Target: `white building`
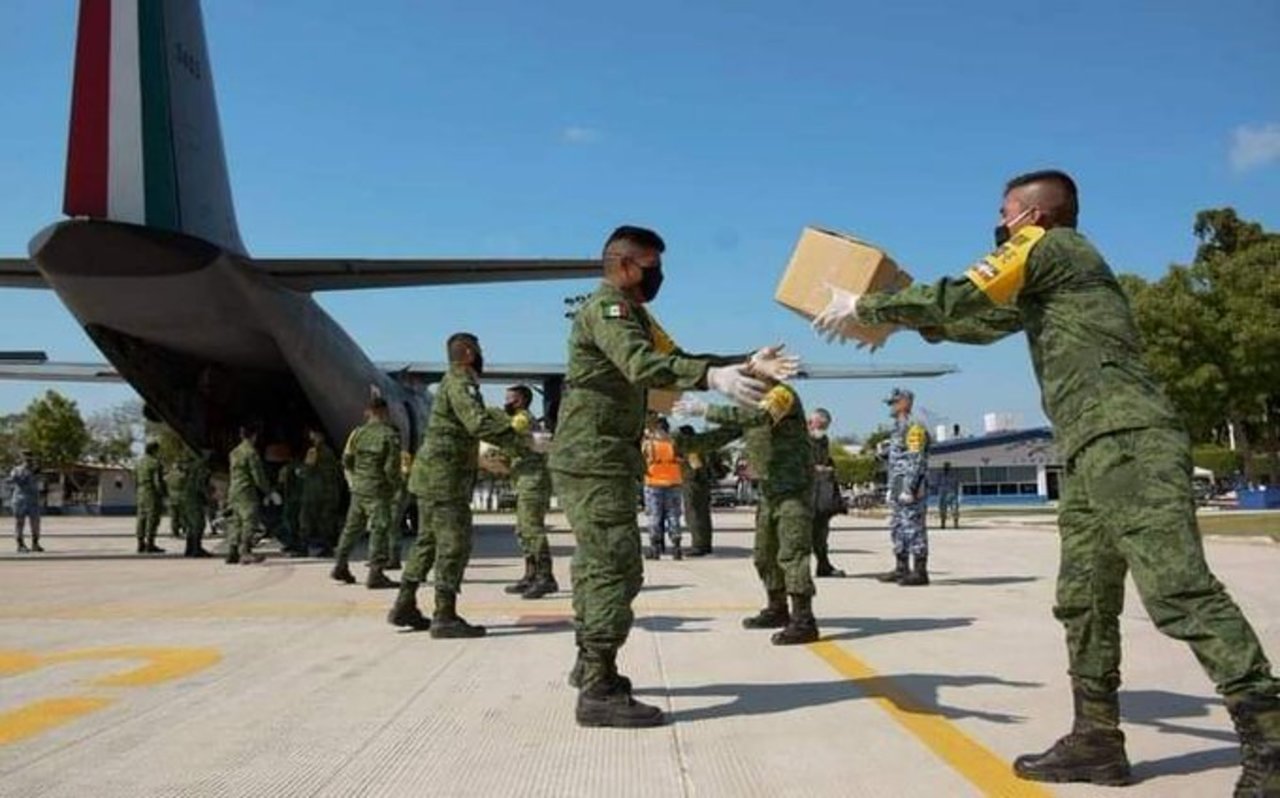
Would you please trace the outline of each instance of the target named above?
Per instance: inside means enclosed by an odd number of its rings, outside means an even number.
[[[929,480],[932,493],[936,493],[943,467],[948,462],[959,480],[962,504],[1040,504],[1058,499],[1062,468],[1062,464],[1049,427],[1027,430],[1001,431],[981,436],[958,438],[935,443],[929,449]]]

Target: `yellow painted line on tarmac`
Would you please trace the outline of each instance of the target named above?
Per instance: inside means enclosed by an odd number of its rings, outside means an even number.
[[[0,714],[0,745],[11,744],[42,733],[50,729],[73,721],[83,716],[99,710],[112,703],[112,699],[93,697],[68,697],[46,699],[30,703],[15,710]]]
[[[859,658],[831,640],[809,644],[809,649],[844,677],[857,682],[857,688],[873,700],[892,718],[971,783],[985,795],[1006,798],[1045,798],[1053,794],[1040,785],[1019,779],[1013,772],[1010,764],[963,732],[954,724],[924,706],[895,684],[891,678],[884,677]]]
[[[45,659],[45,663],[121,659],[146,661],[145,665],[125,672],[110,675],[91,681],[91,685],[109,687],[135,687],[148,686],[183,677],[212,666],[223,658],[217,649],[208,648],[115,647],[82,649],[48,655]]]

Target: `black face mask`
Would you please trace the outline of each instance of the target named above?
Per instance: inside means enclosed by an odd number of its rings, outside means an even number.
[[[476,355],[471,366],[476,375],[481,375],[484,373],[484,359],[482,355],[476,353]]]
[[[510,416],[514,416],[520,408],[515,404],[511,403],[507,403],[503,405],[503,409],[506,414]]]
[[[1003,224],[994,227],[994,238],[995,246],[998,248],[1004,245],[1011,237],[1011,233],[1007,225]]]
[[[664,278],[661,265],[642,270],[642,277],[639,287],[643,299],[646,303],[653,300],[658,294]]]

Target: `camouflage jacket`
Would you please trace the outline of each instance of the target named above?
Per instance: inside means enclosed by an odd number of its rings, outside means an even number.
[[[503,447],[503,454],[510,464],[511,470],[510,477],[513,485],[518,489],[550,488],[550,481],[546,455],[529,449],[532,438],[532,434],[535,430],[535,422],[531,413],[526,409],[521,409],[510,417],[510,424],[520,438],[519,445],[510,445]]]
[[[301,500],[305,503],[328,501],[336,501],[340,496],[342,474],[336,456],[327,444],[321,443],[309,448],[303,460],[301,474]]]
[[[188,456],[184,453],[165,469],[165,479],[166,487],[165,494],[169,502],[176,504],[186,490],[186,483],[188,479]]]
[[[716,404],[708,408],[706,417],[709,422],[744,428],[747,454],[764,493],[770,495],[802,493],[808,499],[813,487],[813,446],[810,439],[802,403],[793,388],[784,383],[772,387],[755,409]]]
[[[198,455],[190,455],[185,460],[183,464],[186,475],[182,485],[183,490],[178,500],[186,504],[196,506],[204,506],[208,501],[208,493],[210,477],[210,469],[204,458]]]
[[[136,492],[138,499],[142,501],[162,500],[166,492],[166,488],[164,471],[159,459],[152,455],[144,454],[139,461],[135,472]]]
[[[476,378],[468,368],[451,365],[436,393],[422,444],[412,463],[409,480],[409,489],[414,495],[438,501],[461,501],[469,499],[474,488],[478,470],[479,442],[483,440],[500,447],[522,447],[524,438],[513,429],[511,419],[500,409],[485,407]]]
[[[888,440],[889,502],[897,502],[900,495],[906,491],[918,499],[925,496],[925,482],[928,466],[927,459],[928,431],[919,423],[906,419],[895,419],[894,428]]]
[[[1179,417],[1142,362],[1139,337],[1127,299],[1107,263],[1087,239],[1073,229],[1023,227],[1004,245],[969,269],[963,278],[945,278],[932,285],[915,285],[898,293],[865,295],[858,303],[859,318],[872,323],[893,323],[921,329],[927,339],[986,344],[1021,330],[1026,333],[1045,412],[1053,425],[1064,458],[1070,459],[1081,447],[1098,436],[1126,429],[1161,427],[1181,429]]]
[[[271,491],[261,458],[252,442],[244,440],[229,455],[229,487],[227,497],[228,502],[234,504],[257,503]]]
[[[646,471],[640,445],[644,429],[648,388],[698,389],[704,385],[707,367],[746,359],[745,355],[732,358],[688,354],[679,349],[641,304],[634,303],[618,288],[604,281],[576,312],[569,338],[566,385],[549,462],[551,470],[583,475],[630,475],[640,478]]]
[[[365,497],[390,498],[396,493],[400,480],[401,449],[399,431],[388,422],[370,419],[351,432],[343,449],[342,464],[352,494]]]

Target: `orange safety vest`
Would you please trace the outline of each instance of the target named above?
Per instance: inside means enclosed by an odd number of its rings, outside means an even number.
[[[678,486],[682,483],[680,462],[676,455],[674,444],[671,440],[652,440],[646,443],[648,455],[648,465],[645,480],[645,484],[652,487],[667,487]]]

